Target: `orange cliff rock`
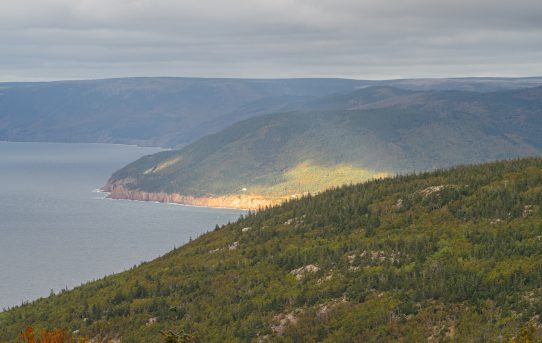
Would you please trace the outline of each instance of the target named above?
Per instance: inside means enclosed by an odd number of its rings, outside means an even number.
[[[128,180],[117,180],[119,181],[109,182],[104,186],[102,190],[110,193],[107,197],[113,199],[123,199],[145,201],[153,201],[167,203],[172,203],[199,206],[248,210],[257,210],[261,208],[278,205],[287,200],[289,197],[268,197],[257,195],[248,194],[232,195],[221,195],[205,197],[197,197],[175,193],[157,192],[150,192],[128,189],[125,185],[131,182]]]

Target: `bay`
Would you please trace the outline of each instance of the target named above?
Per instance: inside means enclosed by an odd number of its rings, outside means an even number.
[[[96,190],[104,184],[113,171],[144,155],[156,152],[161,149],[107,144],[50,143],[26,143],[0,142],[0,309],[17,305],[67,288],[72,288],[85,282],[127,269],[141,262],[150,260],[221,224],[237,219],[242,211],[120,200],[110,200]]]

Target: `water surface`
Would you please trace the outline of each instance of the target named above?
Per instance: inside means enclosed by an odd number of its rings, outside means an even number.
[[[241,211],[119,200],[104,199],[104,194],[93,191],[103,185],[112,172],[139,157],[160,150],[153,148],[103,144],[25,143],[0,142],[0,309],[50,294],[51,289],[57,292],[64,288],[71,288],[87,281],[129,268],[135,264],[155,258],[199,235],[214,228],[215,224],[220,224],[235,220]]]

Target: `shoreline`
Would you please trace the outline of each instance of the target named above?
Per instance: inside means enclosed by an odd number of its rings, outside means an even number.
[[[206,197],[197,197],[175,193],[157,192],[148,192],[136,190],[132,190],[125,188],[123,184],[109,182],[99,190],[104,193],[108,193],[105,198],[115,200],[124,200],[152,202],[177,205],[223,209],[248,211],[251,210],[259,210],[268,207],[276,206],[281,204],[289,199],[288,197],[273,198],[256,195],[229,195]]]
[[[100,194],[105,192],[106,196],[102,198],[95,198],[98,200],[122,201],[136,202],[147,203],[151,203],[168,205],[188,207],[202,208],[206,208],[224,210],[248,211],[251,209],[238,208],[232,207],[219,207],[213,206],[199,205],[180,203],[168,202],[164,202],[149,200],[141,200],[125,198],[113,198],[109,196],[110,192],[108,192],[101,190]]]

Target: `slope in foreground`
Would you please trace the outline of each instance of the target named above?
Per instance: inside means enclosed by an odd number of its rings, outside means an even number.
[[[450,170],[379,180],[332,190],[249,215],[232,224],[221,227],[162,257],[133,269],[0,314],[0,340],[12,340],[25,325],[63,327],[92,337],[121,335],[124,342],[154,342],[160,339],[160,330],[172,327],[191,331],[204,342],[303,341],[307,342],[464,341],[479,342],[507,340],[524,327],[532,327],[532,335],[541,339],[542,279],[542,158],[531,158],[473,166],[461,166]]]

